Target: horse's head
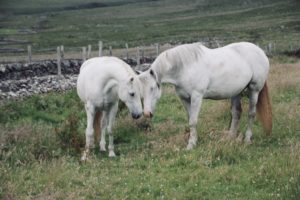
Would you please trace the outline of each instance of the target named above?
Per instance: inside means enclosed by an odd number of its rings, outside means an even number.
[[[118,90],[119,97],[126,105],[131,113],[131,114],[134,119],[138,119],[142,114],[141,92],[141,84],[138,78],[136,77],[131,77],[125,84],[121,84],[119,87],[119,92]]]
[[[152,117],[154,112],[156,103],[158,99],[159,99],[161,95],[161,91],[160,84],[158,80],[157,74],[151,69],[148,70],[140,74],[139,77],[143,85],[143,89],[144,109],[144,113],[145,117]]]

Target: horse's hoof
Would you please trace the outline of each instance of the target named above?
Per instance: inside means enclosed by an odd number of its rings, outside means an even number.
[[[252,142],[251,138],[245,138],[244,143],[245,141],[245,144],[249,145],[253,144],[253,140]]]
[[[85,162],[88,158],[88,157],[90,150],[89,149],[85,149],[83,152],[82,156],[80,160],[81,162]]]
[[[87,156],[85,155],[83,155],[80,160],[80,162],[86,162],[87,160]]]
[[[236,139],[237,142],[242,143],[243,141],[243,134],[241,132]]]
[[[115,153],[113,152],[115,151],[110,151],[108,156],[111,157],[116,157]]]
[[[195,145],[190,143],[189,143],[186,148],[186,150],[190,150],[194,149]]]
[[[106,148],[105,145],[100,145],[100,151],[102,152],[106,152]]]

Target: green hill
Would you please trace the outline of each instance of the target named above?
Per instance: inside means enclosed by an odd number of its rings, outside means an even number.
[[[187,0],[183,1],[177,0],[104,0],[100,1],[92,0],[83,1],[77,0],[54,0],[50,1],[34,0],[0,0],[0,48],[20,48],[26,49],[26,44],[32,44],[34,49],[40,50],[54,48],[60,44],[70,48],[80,47],[88,44],[97,45],[98,41],[102,40],[106,46],[111,45],[115,47],[123,47],[126,41],[130,46],[145,45],[156,43],[170,43],[174,44],[201,41],[219,41],[222,45],[230,42],[246,40],[266,46],[269,42],[276,43],[277,50],[300,46],[300,2],[296,0],[238,0],[234,1],[228,0]]]

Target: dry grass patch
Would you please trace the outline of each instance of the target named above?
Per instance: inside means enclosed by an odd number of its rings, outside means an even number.
[[[280,90],[285,89],[289,87],[295,87],[293,86],[299,87],[300,85],[300,61],[297,62],[292,64],[287,64],[277,63],[271,62],[271,67],[268,82],[270,87],[272,91],[271,92],[274,90]]]

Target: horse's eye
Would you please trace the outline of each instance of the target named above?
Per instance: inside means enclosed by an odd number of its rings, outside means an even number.
[[[135,94],[133,93],[129,93],[131,97],[134,97]]]

